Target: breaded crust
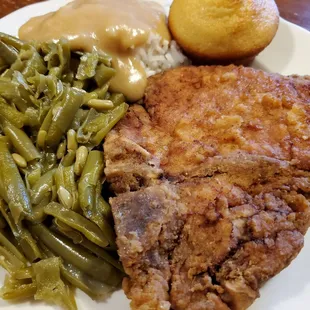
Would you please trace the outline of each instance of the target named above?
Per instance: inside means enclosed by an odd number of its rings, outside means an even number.
[[[117,196],[110,200],[114,217],[120,258],[128,275],[123,284],[125,292],[131,300],[131,308],[137,310],[243,310],[249,307],[258,296],[261,285],[288,266],[303,247],[303,237],[310,224],[310,154],[309,150],[310,132],[310,79],[306,77],[285,77],[248,68],[231,66],[225,67],[185,67],[172,70],[151,78],[146,93],[144,106],[138,105],[131,106],[126,116],[108,135],[105,142],[106,176]]]

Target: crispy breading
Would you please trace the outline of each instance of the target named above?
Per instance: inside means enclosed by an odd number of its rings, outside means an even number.
[[[137,105],[132,106],[126,116],[107,137],[105,144],[106,172],[107,179],[118,196],[111,199],[120,257],[128,275],[123,284],[126,294],[132,300],[131,309],[148,310],[166,309],[183,310],[242,310],[248,308],[259,295],[260,286],[291,263],[303,246],[303,237],[310,224],[309,200],[310,194],[310,152],[310,79],[306,77],[284,77],[248,68],[230,66],[226,67],[187,67],[175,69],[151,78],[146,92],[145,107]]]

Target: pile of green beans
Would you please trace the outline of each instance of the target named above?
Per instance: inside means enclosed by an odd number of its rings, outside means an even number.
[[[110,205],[103,199],[102,192],[104,177],[104,163],[102,144],[106,135],[111,129],[126,113],[128,106],[123,95],[119,93],[112,93],[109,88],[109,82],[115,73],[109,56],[98,52],[86,53],[71,51],[67,40],[61,40],[57,43],[48,43],[24,42],[14,37],[0,33],[0,236],[0,265],[8,271],[4,285],[0,291],[2,299],[15,299],[32,298],[54,303],[66,309],[77,309],[72,289],[78,287],[93,298],[102,298],[118,287],[124,274],[117,255]]]

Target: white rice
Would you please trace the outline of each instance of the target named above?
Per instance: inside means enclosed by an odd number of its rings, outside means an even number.
[[[178,44],[174,41],[169,42],[168,40],[162,41],[161,37],[157,34],[151,33],[147,42],[146,46],[138,48],[136,51],[136,56],[141,62],[146,71],[147,77],[148,77],[166,70],[180,66],[190,64],[189,60],[182,52]]]

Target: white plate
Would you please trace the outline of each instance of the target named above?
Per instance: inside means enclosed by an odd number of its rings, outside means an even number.
[[[277,276],[268,282],[261,290],[261,297],[251,306],[250,310],[290,310],[294,309],[303,310],[308,310],[310,302],[310,232],[306,237],[306,243],[304,248],[298,257],[293,261],[291,265]],[[310,63],[309,59],[310,51],[310,33],[305,30],[282,19],[279,30],[271,45],[256,58],[253,66],[271,72],[277,72],[285,75],[294,74],[305,75],[310,73]],[[8,33],[17,36],[18,28],[31,17],[53,11],[70,1],[67,0],[53,0],[28,6],[0,19],[0,31]],[[79,309],[104,310],[129,310],[129,303],[122,291],[115,292],[107,301],[98,303],[92,300],[82,292],[78,291],[77,296],[77,301]],[[0,299],[0,308],[4,310],[12,309],[29,310],[50,310],[55,308],[42,303],[32,302],[17,304],[8,304]],[[170,0],[156,0],[163,4],[168,12]],[[0,269],[0,280],[3,281],[4,277],[4,272]]]

